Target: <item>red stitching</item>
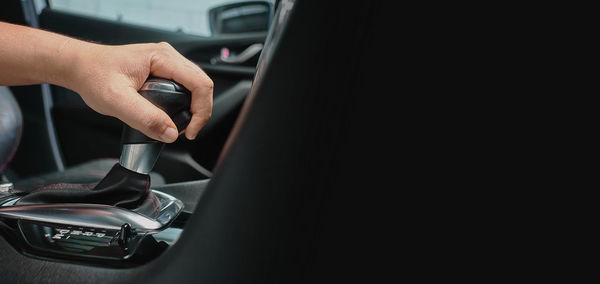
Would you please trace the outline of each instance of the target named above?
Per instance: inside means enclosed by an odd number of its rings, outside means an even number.
[[[156,218],[158,215],[158,205],[156,199],[152,196],[148,195],[148,198],[147,196],[146,200],[150,200],[152,202],[153,208],[154,217]]]
[[[81,185],[73,184],[59,183],[57,184],[53,184],[40,187],[33,190],[32,193],[40,190],[49,189],[63,189],[67,188],[82,189],[90,189],[94,187],[91,185]]]
[[[47,187],[81,187],[88,188],[93,187],[93,185],[77,184],[62,183],[58,183],[56,184],[52,184],[43,186],[39,188],[39,189]]]

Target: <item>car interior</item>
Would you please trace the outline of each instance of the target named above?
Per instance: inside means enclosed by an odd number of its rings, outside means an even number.
[[[284,0],[280,1],[236,1],[208,10],[212,36],[203,36],[176,31],[169,31],[53,9],[52,1],[11,0],[1,3],[0,21],[30,26],[101,44],[123,44],[166,41],[205,71],[215,83],[212,118],[193,141],[181,136],[176,142],[164,145],[130,128],[117,119],[96,113],[73,91],[49,84],[0,87],[0,114],[3,125],[0,129],[0,283],[52,283],[56,282],[111,283],[151,282],[156,283],[302,283],[335,281],[354,263],[347,236],[355,230],[349,224],[356,210],[344,201],[368,185],[359,177],[362,143],[367,135],[361,113],[361,98],[378,79],[372,56],[380,51],[376,3],[337,3],[327,1]],[[154,104],[166,106],[165,110],[179,126],[188,123],[189,91],[175,81],[150,77],[139,92]],[[260,12],[239,16],[240,10]]]

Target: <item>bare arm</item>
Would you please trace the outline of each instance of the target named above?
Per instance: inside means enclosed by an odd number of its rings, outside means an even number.
[[[0,22],[0,85],[20,85],[46,83],[58,85],[76,91],[92,109],[105,115],[109,115],[119,119],[150,137],[165,142],[174,142],[178,135],[178,131],[168,115],[140,96],[137,92],[149,75],[172,79],[182,84],[192,92],[192,101],[191,110],[193,117],[185,132],[187,139],[193,139],[209,119],[212,111],[213,82],[199,67],[185,58],[167,43],[158,43],[111,46],[91,43],[36,29]]]

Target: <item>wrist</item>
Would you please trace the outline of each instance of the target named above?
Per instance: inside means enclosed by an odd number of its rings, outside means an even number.
[[[71,38],[65,37],[52,56],[53,64],[51,64],[53,70],[49,70],[47,79],[48,83],[58,85],[78,92],[80,87],[79,84],[84,77],[86,73],[89,73],[89,62],[90,54],[96,45],[96,44],[83,41]]]

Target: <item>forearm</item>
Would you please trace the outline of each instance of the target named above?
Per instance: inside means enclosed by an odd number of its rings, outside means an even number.
[[[53,33],[27,27],[0,22],[0,85],[19,85],[49,83],[69,87],[70,78],[75,69],[79,55],[84,48],[95,45]]]
[[[150,75],[173,80],[182,84],[193,93],[191,106],[192,118],[186,130],[186,137],[193,139],[210,118],[212,107],[213,82],[203,70],[179,53],[167,43],[156,43],[121,45],[103,45],[87,42],[40,30],[0,22],[0,85],[18,85],[48,83],[68,88],[78,93],[89,107],[102,114],[119,118],[130,126],[141,131],[149,137],[166,142],[174,142],[178,133],[176,126],[167,114],[139,95],[138,91]]]

